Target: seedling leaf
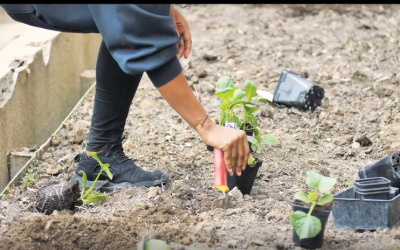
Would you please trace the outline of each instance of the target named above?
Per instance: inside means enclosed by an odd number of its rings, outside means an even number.
[[[256,165],[256,161],[254,157],[251,155],[250,155],[248,159],[248,160],[247,164],[251,167],[254,167]]]
[[[252,126],[254,127],[258,126],[258,124],[253,114],[249,114],[248,119]]]
[[[310,203],[311,202],[308,197],[306,193],[304,192],[297,192],[294,196],[295,199],[302,201],[306,203]]]
[[[232,99],[232,103],[233,102],[237,100],[241,100],[243,97],[245,93],[244,91],[240,89],[236,89],[234,92]]]
[[[251,148],[253,151],[257,151],[257,144],[251,144]]]
[[[234,107],[239,104],[251,104],[251,102],[249,101],[241,100],[237,100],[233,102],[229,105],[228,109],[232,109]]]
[[[82,192],[81,196],[82,195],[84,194],[87,187],[87,177],[85,173],[83,173],[85,172],[81,170],[78,172],[82,174],[82,178],[83,184]]]
[[[266,98],[260,97],[254,97],[250,100],[254,101],[252,100],[257,100],[261,102],[266,103],[267,102]]]
[[[322,205],[321,206],[330,202],[333,200],[333,195],[331,194],[326,194],[322,196],[317,203],[318,205]]]
[[[224,93],[234,89],[233,83],[232,79],[228,76],[223,76],[217,81],[216,86],[216,94],[220,93]]]
[[[82,199],[84,205],[88,203],[100,203],[104,201],[109,199],[110,198],[106,195],[101,195],[97,192],[92,193],[94,194],[89,195],[86,199]]]
[[[277,144],[277,143],[274,137],[274,134],[269,134],[265,136],[264,136],[263,140],[262,138],[261,144],[268,144],[272,146],[278,145]]]
[[[255,138],[252,136],[247,136],[247,140],[251,143],[253,144],[257,144],[258,143],[256,139],[257,138]]]
[[[320,180],[321,180],[323,176],[314,171],[307,171],[306,178],[306,183],[309,187],[314,188],[318,188],[319,186]]]
[[[317,193],[315,192],[310,193],[308,195],[308,199],[312,202],[316,201],[317,195]]]
[[[322,193],[329,193],[330,191],[336,183],[336,179],[334,178],[322,176],[322,178],[319,183],[318,188],[319,186],[319,191]]]
[[[240,122],[239,118],[235,115],[232,115],[229,120],[229,121],[233,122],[239,127],[240,126]]]
[[[245,90],[247,99],[250,100],[256,95],[257,87],[254,82],[250,81],[251,80],[246,80],[245,83]]]
[[[292,213],[290,217],[290,224],[292,225],[300,239],[312,238],[316,236],[321,230],[321,223],[318,218],[315,217],[307,214],[301,211],[297,211],[293,213]]]
[[[247,113],[248,112],[250,114],[251,114],[257,111],[258,109],[255,105],[251,104],[245,104],[244,107]]]

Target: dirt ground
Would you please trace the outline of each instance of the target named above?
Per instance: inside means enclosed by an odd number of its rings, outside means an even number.
[[[337,179],[336,192],[346,189],[346,181],[358,179],[358,171],[369,164],[400,149],[400,111],[399,99],[400,31],[398,27],[400,6],[368,6],[310,5],[292,6],[270,5],[193,5],[181,10],[189,23],[193,39],[193,50],[190,58],[182,61],[185,74],[193,90],[213,120],[218,117],[218,108],[212,105],[217,99],[213,91],[219,77],[229,74],[242,89],[246,79],[252,80],[263,90],[273,92],[281,71],[286,69],[304,74],[311,81],[322,86],[326,93],[321,106],[313,113],[267,104],[259,105],[257,116],[262,134],[274,133],[279,145],[273,147],[266,147],[259,157],[264,161],[250,196],[234,196],[229,210],[211,209],[211,203],[218,197],[213,188],[213,172],[212,157],[195,133],[160,96],[148,79],[144,78],[132,104],[126,127],[124,146],[127,155],[133,158],[137,164],[145,169],[160,169],[169,173],[170,183],[154,198],[148,198],[149,188],[128,188],[111,194],[110,199],[103,204],[80,208],[72,215],[66,211],[47,216],[32,211],[32,198],[39,187],[68,180],[75,168],[74,156],[84,150],[85,142],[72,144],[70,140],[80,141],[78,130],[86,130],[90,124],[93,104],[93,92],[58,134],[62,144],[50,148],[43,161],[31,166],[37,180],[36,186],[25,189],[19,186],[13,190],[10,199],[0,201],[0,249],[135,249],[138,241],[144,234],[167,241],[173,249],[188,249],[193,246],[202,249],[228,249],[228,245],[237,249],[301,249],[292,245],[292,229],[289,222],[293,194],[305,187],[305,172],[310,168]],[[400,227],[372,232],[335,228],[331,216],[326,232],[324,249],[397,249],[400,245]],[[364,135],[372,141],[372,145],[364,146],[357,142]],[[60,173],[56,176],[47,175],[48,168]]]

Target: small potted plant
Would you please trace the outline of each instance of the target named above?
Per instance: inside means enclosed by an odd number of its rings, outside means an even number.
[[[221,99],[213,104],[220,106],[220,115],[217,123],[223,126],[229,124],[236,129],[240,129],[246,132],[249,143],[252,153],[249,158],[247,163],[248,167],[244,170],[241,176],[236,176],[230,177],[228,174],[228,185],[230,189],[236,186],[244,194],[250,194],[253,184],[259,169],[262,165],[262,161],[256,157],[256,154],[260,154],[264,144],[277,145],[273,134],[269,134],[262,138],[258,129],[258,123],[254,115],[258,108],[253,102],[256,101],[260,101],[266,103],[266,99],[262,97],[256,97],[257,88],[256,84],[249,80],[245,80],[245,91],[237,88],[233,83],[232,79],[228,76],[223,76],[217,81],[216,88],[216,95]],[[241,120],[238,116],[238,113],[242,111]],[[212,146],[207,148],[212,151]]]
[[[323,244],[324,232],[326,227],[329,215],[332,209],[333,195],[329,193],[336,183],[336,179],[323,176],[314,171],[308,171],[306,177],[306,183],[308,187],[314,189],[314,191],[309,193],[301,192],[297,192],[294,196],[294,200],[292,204],[293,212],[290,217],[290,223],[294,229],[293,234],[293,241],[297,247],[298,246],[311,249],[320,248]]]

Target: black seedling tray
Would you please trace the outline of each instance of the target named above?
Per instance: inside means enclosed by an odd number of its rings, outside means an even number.
[[[334,200],[332,212],[335,226],[345,228],[360,229],[375,230],[379,227],[382,228],[390,228],[400,224],[400,195],[398,195],[392,199],[387,200],[365,199],[363,200],[356,198],[356,194],[354,188],[350,188],[334,196]]]
[[[273,101],[274,103],[291,107],[294,107],[303,110],[307,110],[314,111],[317,107],[321,105],[321,102],[324,96],[324,90],[323,88],[312,83],[305,79],[302,75],[292,72],[284,70],[281,75],[274,94]]]

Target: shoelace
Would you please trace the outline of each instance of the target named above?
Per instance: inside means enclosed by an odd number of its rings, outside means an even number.
[[[119,150],[118,150],[114,152],[114,155],[118,157],[118,162],[120,163],[124,162],[128,160],[130,160],[130,158],[125,155],[123,151]]]

